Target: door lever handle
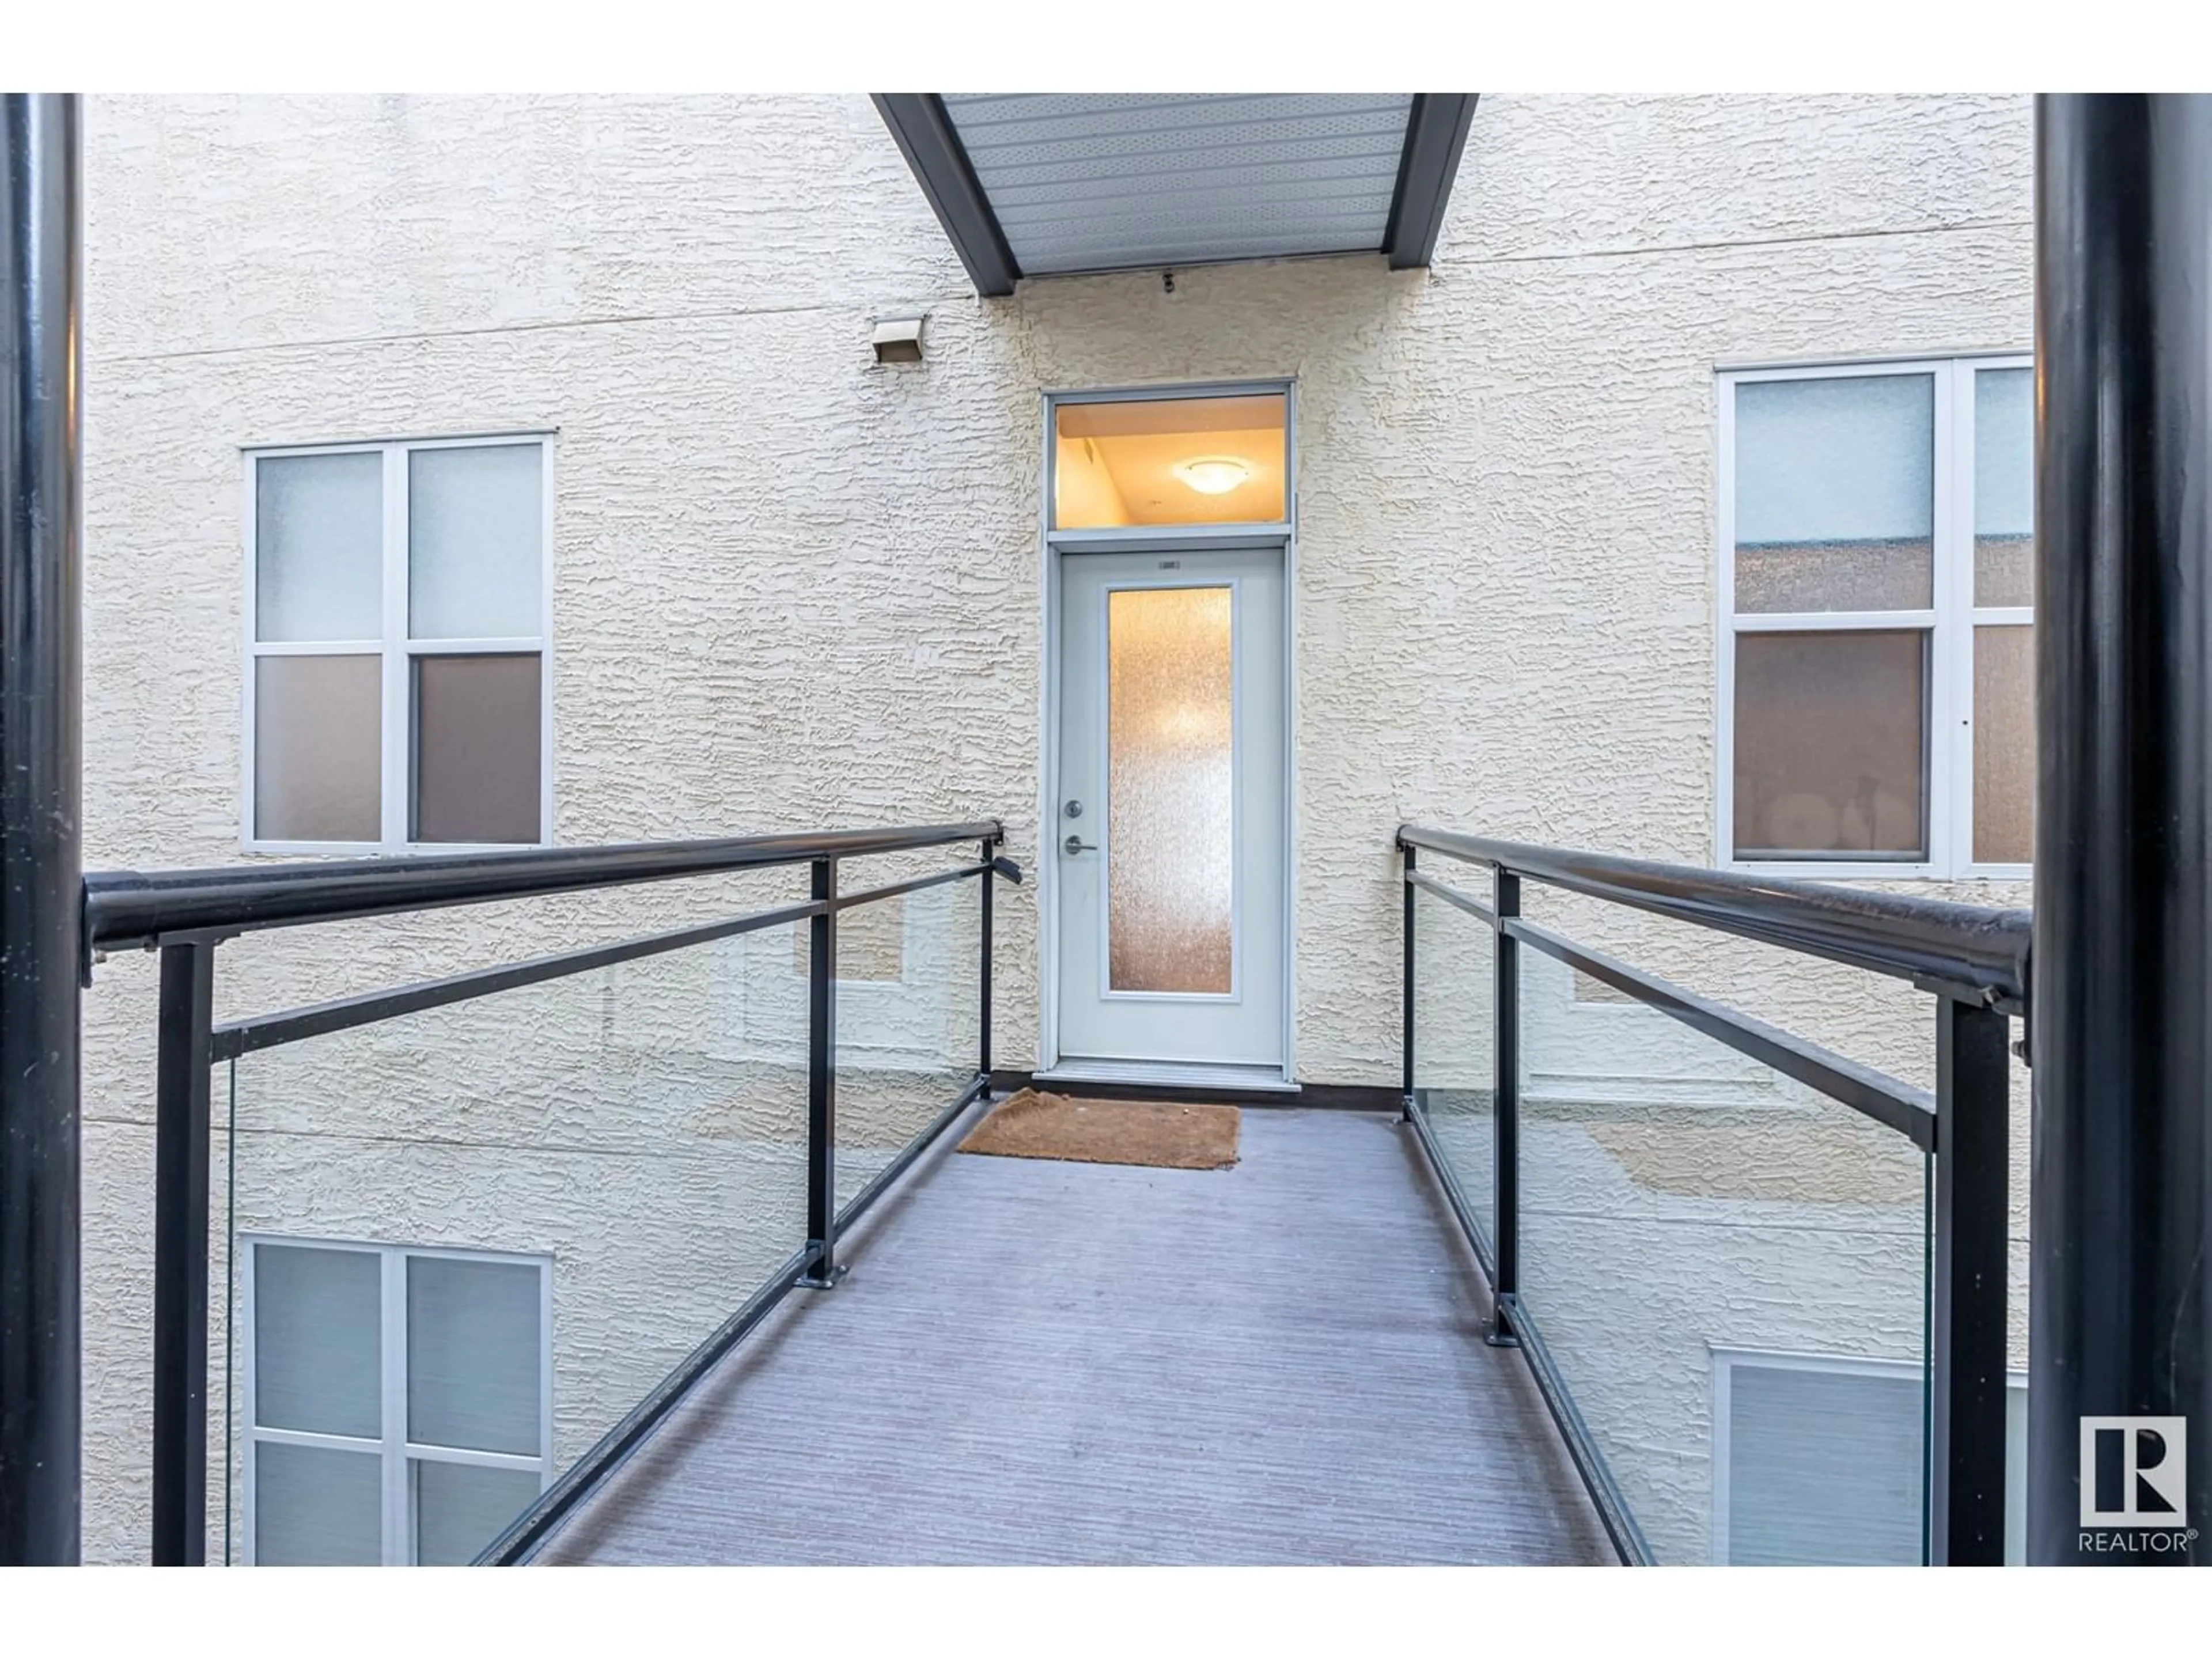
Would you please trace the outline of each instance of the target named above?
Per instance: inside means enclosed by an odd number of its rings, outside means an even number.
[[[1066,854],[1072,856],[1082,852],[1098,850],[1095,845],[1085,842],[1077,835],[1069,835],[1062,844],[1062,850]]]

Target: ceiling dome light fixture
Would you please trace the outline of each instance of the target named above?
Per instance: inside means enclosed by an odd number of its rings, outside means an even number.
[[[1249,477],[1251,469],[1246,462],[1231,457],[1210,456],[1194,458],[1178,464],[1172,469],[1176,476],[1197,492],[1211,495],[1223,495],[1238,487]]]

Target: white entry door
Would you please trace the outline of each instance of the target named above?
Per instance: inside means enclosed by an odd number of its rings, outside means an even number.
[[[1284,1060],[1286,799],[1285,586],[1280,549],[1071,555],[1062,556],[1059,755],[1051,855],[1057,860],[1060,1042],[1061,1064],[1121,1060],[1280,1067]]]

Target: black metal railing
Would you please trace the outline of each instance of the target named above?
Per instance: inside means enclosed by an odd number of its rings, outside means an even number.
[[[766,1280],[489,1543],[477,1559],[500,1565],[522,1560],[628,1457],[708,1370],[797,1285],[830,1286],[842,1275],[838,1238],[990,1084],[994,875],[1018,882],[1020,869],[998,854],[1004,829],[994,820],[930,826],[619,846],[396,858],[87,878],[83,915],[87,964],[100,952],[141,946],[161,954],[157,1081],[152,1559],[156,1565],[201,1565],[207,1559],[211,1101],[213,1069],[242,1057],[769,929],[804,929],[805,975],[805,1235]],[[803,864],[810,872],[805,901],[219,1024],[213,1018],[216,966],[224,940],[273,929]],[[967,880],[976,882],[978,1001],[970,1079],[860,1188],[839,1203],[836,1176],[839,917],[859,908]],[[849,893],[839,890],[845,861],[963,843],[979,848],[974,861]],[[238,1123],[234,1073],[230,1130]]]
[[[1636,1356],[1621,1355],[1619,1306],[1638,1293],[1632,1283],[1583,1297],[1527,1281],[1529,1176],[1540,1167],[1560,1193],[1546,1193],[1541,1231],[1590,1255],[1596,1210],[1637,1201],[1590,1198],[1591,1183],[1640,1160],[1644,1191],[1670,1194],[1618,1231],[1648,1240],[1692,1232],[1697,1207],[1757,1162],[1835,1103],[1899,1141],[1822,1123],[1822,1144],[1795,1170],[1759,1169],[1751,1189],[1821,1200],[1824,1239],[1806,1248],[1845,1276],[1882,1253],[1918,1282],[1924,1370],[1919,1540],[1923,1560],[1943,1565],[1999,1564],[2006,1558],[2009,1017],[2029,1018],[2029,914],[1513,843],[1407,825],[1395,837],[1403,858],[1405,1028],[1402,1081],[1407,1117],[1495,1291],[1494,1342],[1521,1346],[1617,1548],[1629,1563],[1680,1557],[1656,1547],[1605,1447],[1628,1443],[1619,1394],[1635,1386]],[[1932,1094],[1583,945],[1522,915],[1522,884],[1529,882],[1906,981],[1935,997],[1936,1082]],[[1674,1079],[1646,1085],[1649,1103],[1624,1105],[1607,1081],[1559,1082],[1556,1054],[1530,1066],[1523,946],[1601,988],[1606,1000],[1651,1010],[1783,1079],[1810,1106],[1791,1115],[1724,1109],[1684,1129],[1680,1090],[1719,1085]],[[1480,963],[1425,975],[1416,900],[1424,894],[1465,916],[1491,951],[1486,984]],[[1905,1209],[1912,1153],[1920,1154],[1919,1254],[1905,1224],[1878,1249],[1850,1226],[1881,1212],[1862,1189],[1882,1187]],[[1431,1086],[1429,1049],[1473,1025],[1476,1055],[1447,1088]],[[1423,852],[1488,873],[1488,893],[1469,894],[1419,867]],[[1578,1197],[1551,1164],[1571,1133],[1612,1155],[1577,1164]],[[1776,1226],[1787,1208],[1765,1198],[1744,1202],[1729,1224]],[[1635,1262],[1583,1259],[1583,1284],[1606,1273],[1632,1280]],[[1540,1004],[1556,1036],[1585,1004]],[[1645,1484],[1655,1493],[1680,1477],[1680,1458]],[[1659,1073],[1664,1062],[1629,1054],[1623,1072]],[[1695,1300],[1696,1283],[1640,1287]],[[1650,1047],[1649,1021],[1617,1041]],[[1745,1272],[1775,1272],[1771,1243]],[[1634,1436],[1663,1439],[1662,1425],[1637,1422]],[[1531,1072],[1544,1078],[1546,1102],[1528,1098]],[[1571,1354],[1545,1333],[1574,1328]],[[1577,1087],[1613,1099],[1569,1104]],[[1596,1310],[1610,1297],[1613,1325]]]

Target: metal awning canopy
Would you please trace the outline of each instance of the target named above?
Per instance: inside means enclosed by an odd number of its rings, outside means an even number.
[[[874,94],[874,101],[981,295],[1006,295],[1023,277],[1336,253],[1379,252],[1395,270],[1425,266],[1431,258],[1476,103],[1476,94]]]

